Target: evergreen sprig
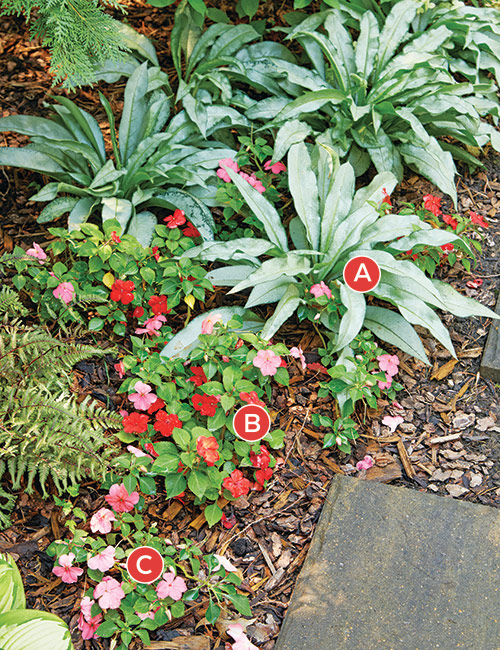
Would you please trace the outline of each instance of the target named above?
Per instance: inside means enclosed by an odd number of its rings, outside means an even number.
[[[27,21],[31,21],[30,32],[32,37],[40,37],[43,46],[48,48],[51,54],[51,66],[50,71],[54,76],[54,84],[64,81],[63,86],[71,89],[93,81],[96,66],[100,65],[107,60],[119,60],[127,48],[117,28],[119,23],[104,11],[103,4],[125,12],[120,0],[0,0],[0,13],[9,14],[24,15]]]

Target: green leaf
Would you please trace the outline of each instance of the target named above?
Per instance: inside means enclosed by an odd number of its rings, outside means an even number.
[[[273,163],[281,160],[290,148],[292,145],[303,142],[312,132],[312,128],[307,124],[296,119],[286,121],[279,129],[275,139],[274,150],[272,161]]]
[[[161,453],[155,460],[152,468],[154,472],[160,473],[162,474],[166,473],[170,474],[176,472],[179,466],[179,455],[176,453]]]
[[[251,20],[256,13],[258,9],[259,4],[259,0],[241,0],[241,5],[246,16],[248,16]]]
[[[173,432],[173,438],[176,444],[184,451],[188,449],[191,442],[191,435],[187,430],[183,429],[175,428]]]
[[[384,69],[386,65],[393,55],[399,45],[408,33],[409,27],[416,14],[420,4],[417,0],[403,0],[395,3],[386,20],[379,39],[380,44],[378,53],[377,68],[376,76],[378,77]]]
[[[446,306],[445,309],[456,316],[460,317],[469,318],[472,316],[480,316],[489,318],[500,319],[499,315],[484,305],[461,294],[452,288],[449,284],[433,278],[431,282],[438,291],[443,302]]]
[[[66,624],[58,617],[48,612],[26,609],[18,609],[0,614],[0,648],[16,650],[40,650],[42,641],[45,648],[52,650],[74,650],[69,630]]]
[[[213,603],[212,599],[210,599],[210,603],[205,614],[206,619],[209,624],[214,625],[218,618],[221,612],[221,608]]]
[[[244,289],[285,276],[293,278],[301,274],[308,274],[311,267],[307,257],[290,252],[286,257],[282,258],[275,257],[264,261],[258,269],[249,275],[247,279],[241,282],[230,290],[229,294],[236,293]]]
[[[384,308],[372,306],[367,306],[364,326],[371,331],[381,340],[395,346],[405,352],[429,365],[430,365],[424,348],[420,339],[412,326],[398,313]]]
[[[13,557],[6,553],[0,554],[0,614],[13,610],[25,609],[26,603],[23,585],[21,576]]]
[[[38,223],[46,223],[58,218],[64,214],[71,211],[77,203],[78,199],[74,197],[61,197],[52,201],[44,207],[37,219]]]
[[[428,142],[423,146],[412,143],[401,144],[399,149],[404,159],[408,165],[435,184],[441,190],[450,196],[456,206],[457,199],[454,178],[456,170],[451,153],[442,149],[436,139],[430,137]]]
[[[371,11],[366,11],[363,15],[360,24],[360,33],[357,41],[355,55],[356,68],[357,72],[363,79],[368,80],[372,71],[379,46],[379,29],[377,21],[374,15]]]
[[[86,222],[97,202],[96,200],[90,197],[83,197],[75,204],[70,213],[68,219],[68,231],[79,230],[81,225]]]
[[[123,232],[125,232],[133,211],[133,207],[131,202],[127,200],[114,197],[102,198],[102,218],[103,222],[110,219],[114,219],[118,221]]]
[[[271,203],[267,199],[248,183],[243,179],[233,170],[225,166],[223,166],[252,211],[254,215],[263,225],[269,239],[283,251],[288,251],[288,245],[286,233],[281,221],[280,215]]]
[[[0,147],[0,165],[8,166],[27,169],[57,178],[64,177],[65,171],[62,167],[49,156],[45,154],[26,147],[22,148],[16,147]]]
[[[120,629],[118,627],[114,621],[108,619],[99,625],[96,632],[99,637],[105,638],[109,638]]]
[[[209,481],[207,475],[201,471],[193,470],[190,474],[188,478],[188,487],[198,498],[202,498],[209,486]]]
[[[61,141],[74,139],[70,131],[58,124],[54,121],[49,119],[24,115],[17,115],[0,118],[0,132],[15,132],[29,136],[41,136],[50,140]]]
[[[302,114],[315,113],[326,104],[338,104],[347,98],[342,91],[334,89],[326,89],[324,90],[312,91],[304,93],[298,98],[287,104],[285,108],[281,110],[272,123],[267,125],[267,127],[274,126],[297,117]]]
[[[128,81],[125,89],[123,110],[119,130],[119,141],[121,161],[124,165],[137,148],[141,139],[141,135],[143,131],[145,118],[147,110],[147,103],[145,97],[147,91],[148,85],[147,63],[143,63],[135,71]]]
[[[288,155],[289,188],[292,195],[297,213],[305,228],[310,246],[313,250],[318,250],[320,241],[320,222],[318,192],[316,177],[312,169],[310,156],[307,148],[304,143],[291,145]]]
[[[205,508],[204,513],[206,519],[209,527],[213,526],[221,520],[223,513],[221,509],[216,503],[212,503],[214,504],[209,505]]]
[[[248,598],[242,595],[236,594],[227,594],[226,596],[231,602],[235,607],[239,613],[240,613],[244,616],[250,617],[252,615],[251,610],[249,603]]]
[[[102,329],[104,325],[104,321],[103,319],[94,317],[89,321],[88,326],[89,331],[98,331]]]
[[[331,187],[326,197],[322,215],[321,226],[321,244],[319,250],[326,253],[331,247],[336,229],[339,223],[345,219],[349,213],[352,203],[355,184],[355,177],[353,168],[348,162],[339,167],[336,173]]]
[[[355,338],[362,328],[365,316],[366,306],[366,302],[363,294],[352,290],[345,283],[340,283],[340,294],[342,302],[347,308],[347,310],[341,319],[340,324],[337,341],[334,351],[341,350],[351,343],[351,341]]]
[[[151,243],[155,232],[155,228],[158,223],[155,215],[148,211],[142,211],[134,215],[133,215],[129,222],[127,233],[132,236],[144,247],[148,247]]]
[[[152,65],[157,66],[160,64],[154,47],[150,40],[145,36],[141,34],[124,22],[117,22],[116,28],[119,32],[125,46],[140,54],[140,56],[149,61]],[[176,0],[148,0],[149,4],[157,7],[172,5]]]
[[[297,308],[302,301],[298,287],[295,283],[288,284],[288,286],[283,296],[277,305],[273,315],[269,318],[264,327],[261,335],[264,340],[269,340],[288,319],[290,317],[294,314]]]
[[[180,494],[185,491],[186,487],[186,479],[182,474],[178,473],[170,473],[165,478],[165,487],[166,493],[168,498],[172,498]]]

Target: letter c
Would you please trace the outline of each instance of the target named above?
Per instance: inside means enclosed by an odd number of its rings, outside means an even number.
[[[137,570],[144,575],[151,574],[152,572],[150,569],[146,571],[142,570],[141,566],[140,566],[143,560],[146,559],[153,560],[152,556],[148,555],[143,555],[138,559],[137,564]]]

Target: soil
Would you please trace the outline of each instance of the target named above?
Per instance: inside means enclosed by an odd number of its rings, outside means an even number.
[[[158,521],[160,532],[176,542],[186,537],[196,541],[203,551],[224,554],[244,573],[243,589],[250,597],[255,622],[247,629],[254,643],[263,650],[272,650],[298,573],[303,562],[333,474],[344,473],[496,507],[500,507],[500,415],[498,387],[477,374],[490,322],[486,319],[461,319],[442,314],[457,351],[457,362],[422,330],[423,340],[432,364],[431,368],[400,353],[401,364],[398,379],[405,386],[394,406],[380,399],[377,409],[358,414],[360,436],[352,456],[321,447],[324,433],[311,424],[312,412],[327,412],[331,406],[316,395],[323,375],[293,365],[291,387],[275,392],[270,410],[276,424],[287,431],[286,447],[277,453],[279,468],[265,492],[238,499],[225,508],[226,516],[234,515],[237,524],[230,530],[203,525],[194,506],[167,499],[161,494],[148,500],[148,516]],[[55,612],[71,625],[76,649],[109,649],[109,640],[82,641],[76,629],[82,585],[66,585],[51,573],[53,562],[45,552],[50,542],[66,535],[61,509],[35,495],[20,493],[11,528],[0,533],[0,551],[13,552],[22,571],[29,607]],[[458,182],[459,212],[466,213],[471,209],[485,216],[490,224],[483,242],[483,251],[470,275],[459,265],[441,268],[439,273],[460,291],[493,308],[500,281],[500,156],[489,150],[482,160],[485,168],[471,176],[465,168]],[[51,87],[48,52],[29,39],[29,31],[21,19],[2,17],[0,21],[0,79],[3,89],[0,99],[0,115],[25,114],[47,115],[46,102],[67,91]],[[26,248],[34,240],[42,243],[51,239],[46,229],[35,222],[40,206],[27,201],[42,181],[41,177],[28,171],[0,168],[0,254],[18,244]],[[169,73],[172,69],[167,46],[174,8],[152,9],[143,2],[128,2],[130,24],[154,40],[162,66]],[[75,370],[81,391],[114,408],[120,408],[122,397],[116,394],[119,382],[111,360],[82,364]],[[225,647],[218,630],[201,625],[205,604],[195,604],[181,621],[151,634],[156,641],[170,641],[179,636],[208,636],[212,648]],[[291,323],[279,332],[286,345],[301,345],[311,361],[320,342],[304,324]],[[398,202],[420,202],[425,193],[441,194],[430,183],[409,173],[393,198]],[[104,123],[105,118],[95,88],[85,88],[68,95]],[[104,504],[96,483],[84,484],[76,504],[90,514]],[[116,84],[98,86],[109,98],[115,111],[120,109],[124,80]],[[400,415],[405,419],[394,434],[380,423],[385,415]],[[288,5],[269,2],[264,9],[279,22]],[[26,138],[13,134],[1,134],[0,145],[25,145]],[[365,472],[358,472],[354,465],[368,453],[377,464]],[[466,286],[473,277],[484,280],[479,289]],[[433,439],[455,434],[454,440],[432,443]],[[111,382],[107,384],[103,364],[107,363]],[[218,2],[220,9],[234,4]]]

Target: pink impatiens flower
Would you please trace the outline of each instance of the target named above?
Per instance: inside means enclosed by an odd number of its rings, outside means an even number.
[[[255,174],[249,175],[243,172],[240,172],[239,175],[245,180],[260,193],[264,193],[266,189],[262,183],[261,181],[256,178]]]
[[[232,645],[232,650],[260,650],[253,644],[252,644],[246,635],[241,624],[237,623],[233,623],[228,626],[227,630],[227,634],[233,638],[234,642]]]
[[[214,567],[214,571],[215,571],[219,570],[222,566],[227,572],[232,572],[237,571],[237,569],[228,559],[223,556],[215,554],[214,555],[218,562],[218,566]]]
[[[128,398],[134,405],[137,410],[146,410],[155,402],[157,398],[156,394],[152,392],[152,388],[146,384],[141,381],[137,381],[134,386],[135,393],[129,395]]]
[[[329,287],[322,280],[320,283],[312,285],[309,291],[313,296],[317,298],[321,296],[326,295],[328,298],[332,298],[332,293]]]
[[[219,162],[219,168],[217,171],[217,176],[222,180],[227,183],[231,182],[231,178],[227,172],[224,168],[223,165],[232,169],[236,172],[239,172],[239,165],[232,159],[221,159]]]
[[[147,334],[153,336],[161,336],[159,331],[164,323],[166,322],[166,317],[163,315],[155,315],[148,319],[144,322],[142,327],[136,329],[135,332],[137,334]]]
[[[72,583],[76,582],[79,576],[83,573],[83,569],[77,567],[73,567],[72,563],[76,556],[72,553],[61,555],[58,561],[60,566],[56,566],[51,570],[56,576],[60,577],[63,582],[68,583]]]
[[[273,164],[271,164],[272,160],[267,160],[264,165],[264,170],[269,171],[274,174],[278,174],[281,172],[286,171],[286,166],[281,162],[280,161]]]
[[[163,575],[161,582],[156,586],[156,593],[160,599],[164,599],[170,596],[175,602],[181,599],[183,594],[187,589],[184,579],[176,576],[171,570]]]
[[[92,606],[96,602],[88,596],[84,596],[86,597],[83,597],[80,603],[81,612],[85,618],[85,619],[89,619],[91,616],[91,610]]]
[[[394,433],[398,426],[404,422],[404,421],[403,417],[399,416],[385,416],[382,421],[382,424],[388,426],[392,434],[393,433]]]
[[[110,487],[109,493],[105,498],[109,505],[117,512],[128,512],[132,510],[139,500],[139,494],[135,491],[129,494],[123,483],[121,484],[115,484]]]
[[[368,469],[374,465],[374,461],[372,457],[368,455],[364,455],[366,456],[360,461],[356,463],[356,469],[359,471]]]
[[[98,512],[93,515],[90,521],[90,528],[93,533],[99,532],[103,534],[108,534],[112,529],[112,522],[116,520],[114,513],[110,510],[106,508],[101,508]]]
[[[118,373],[120,379],[123,378],[123,377],[125,373],[125,367],[122,360],[114,364],[114,366],[115,371]]]
[[[120,607],[121,600],[125,597],[125,594],[120,583],[115,579],[107,575],[94,589],[94,598],[98,599],[98,604],[103,610],[112,609],[116,609]]]
[[[379,365],[380,370],[384,371],[391,377],[395,376],[398,373],[399,359],[397,355],[384,354],[376,357]]]
[[[131,445],[127,445],[127,450],[136,457],[138,458],[145,457],[149,458],[153,461],[152,456],[144,452],[140,449]]]
[[[291,356],[295,358],[300,360],[302,367],[303,371],[307,368],[307,364],[302,350],[300,347],[292,347],[291,349],[290,347],[290,352]]]
[[[253,365],[261,370],[262,376],[274,376],[281,364],[281,357],[269,349],[264,350],[259,350],[253,361]]]
[[[108,546],[95,556],[92,557],[87,560],[87,563],[90,569],[98,570],[104,573],[110,569],[114,565],[116,560],[115,555],[115,548],[112,546]]]
[[[222,322],[222,318],[221,314],[211,314],[204,319],[201,324],[201,334],[212,334],[214,327],[216,323]]]
[[[73,298],[75,293],[75,290],[71,282],[62,282],[54,289],[52,293],[53,293],[54,297],[59,298],[68,305]]]
[[[81,600],[81,609],[78,624],[78,629],[81,631],[83,640],[89,640],[95,637],[97,629],[102,621],[102,614],[100,613],[93,617],[91,615],[91,609],[95,601],[86,596]]]
[[[47,255],[41,246],[40,246],[35,242],[33,242],[33,248],[26,250],[26,254],[35,258],[38,259],[40,264],[44,264],[44,262],[47,258]]]
[[[391,387],[392,383],[392,377],[387,375],[386,376],[386,380],[385,382],[379,381],[377,382],[380,389],[381,390],[385,390]]]

